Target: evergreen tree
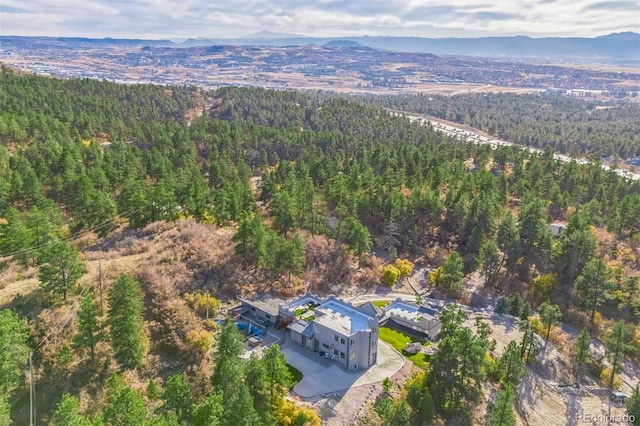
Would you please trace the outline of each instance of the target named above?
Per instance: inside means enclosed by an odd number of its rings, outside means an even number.
[[[628,354],[632,350],[632,346],[628,344],[629,332],[627,325],[624,321],[617,321],[606,334],[603,342],[607,350],[607,356],[612,367],[611,375],[608,387],[612,390],[616,373],[617,373],[620,367],[620,359]]]
[[[520,380],[526,373],[522,363],[522,359],[518,345],[515,341],[511,341],[506,347],[504,352],[498,363],[503,373],[503,382],[507,385],[512,385],[516,386]]]
[[[39,259],[40,265],[38,276],[43,285],[44,289],[49,292],[61,293],[66,301],[68,292],[73,287],[86,271],[86,265],[80,260],[79,253],[73,246],[66,242],[62,241],[57,241],[44,249]]]
[[[447,259],[442,266],[442,271],[436,284],[437,288],[449,296],[454,296],[462,290],[464,274],[463,269],[463,260],[457,252],[453,252]]]
[[[626,407],[627,413],[630,417],[633,416],[634,418],[633,424],[637,424],[640,420],[640,387],[637,385],[631,396],[626,403]]]
[[[65,392],[57,406],[52,418],[52,424],[55,426],[67,426],[71,425],[76,426],[91,426],[93,423],[80,413],[79,408],[79,403],[78,399]]]
[[[80,309],[77,318],[77,335],[75,336],[74,343],[77,348],[88,348],[90,351],[91,360],[94,361],[96,344],[102,340],[102,333],[100,324],[98,322],[98,309],[91,293],[87,293],[83,298],[80,304]]]
[[[28,325],[9,309],[0,310],[0,394],[6,395],[18,385],[23,373],[23,369],[29,358],[29,348],[27,344],[29,336]]]
[[[426,373],[421,376],[418,376],[408,383],[406,387],[407,391],[407,403],[411,410],[411,418],[413,424],[431,424],[435,415],[435,409],[433,400],[424,379]]]
[[[136,368],[141,365],[145,352],[145,341],[143,325],[143,307],[142,294],[139,283],[129,274],[124,274],[119,276],[110,289],[108,296],[109,309],[108,314],[108,323],[110,327],[111,342],[118,362],[125,368]]]
[[[283,392],[291,381],[290,373],[287,367],[286,358],[279,345],[275,344],[268,347],[263,353],[262,362],[265,368],[266,381],[269,392],[271,406],[273,406],[277,397],[282,396]]]
[[[224,409],[223,404],[222,396],[221,392],[215,392],[205,397],[201,402],[193,406],[193,416],[194,420],[193,422],[194,426],[218,426],[222,423],[221,420]]]
[[[542,351],[546,350],[546,346],[550,335],[551,329],[559,324],[560,319],[562,318],[562,314],[559,307],[556,305],[551,305],[544,302],[539,308],[540,319],[542,323],[546,330],[545,337],[545,345]]]
[[[574,287],[578,303],[581,308],[590,312],[590,321],[593,325],[596,310],[609,296],[615,285],[613,278],[613,273],[603,258],[596,258],[587,262],[581,273],[575,281]]]
[[[508,385],[497,392],[496,401],[492,409],[490,410],[487,425],[494,426],[511,426],[515,425],[515,414],[514,410],[515,394],[513,387]]]
[[[357,218],[350,217],[346,219],[346,223],[343,225],[345,234],[344,241],[347,246],[357,257],[360,265],[362,261],[362,256],[370,250],[372,243],[371,236],[368,230]]]
[[[184,376],[179,374],[176,374],[169,377],[166,382],[162,397],[164,402],[160,410],[165,413],[174,413],[181,424],[188,424],[191,422],[192,406],[194,402],[189,388],[189,384]]]
[[[464,320],[466,315],[458,309],[451,310],[447,309],[441,317],[444,335],[439,344],[438,350],[432,357],[427,378],[430,392],[437,410],[446,417],[467,414],[469,407],[476,403],[482,394],[482,388],[486,375],[486,353],[494,344],[488,340],[488,330],[479,324],[477,333],[466,327],[461,326],[460,320]]]
[[[214,357],[216,363],[212,378],[214,389],[221,392],[224,403],[221,419],[221,425],[238,426],[251,426],[259,417],[254,408],[254,404],[245,381],[245,369],[244,362],[240,357],[244,350],[244,338],[238,331],[233,321],[227,319],[220,330]]]
[[[495,284],[498,274],[502,265],[502,258],[499,252],[497,243],[494,239],[490,239],[481,245],[477,260],[477,266],[481,271],[485,278],[485,286]]]
[[[11,411],[11,407],[8,402],[6,394],[0,394],[0,424],[8,426],[12,426]]]
[[[506,297],[502,296],[499,296],[496,301],[496,306],[495,304],[494,312],[501,315],[507,313],[509,310],[509,301]]]
[[[588,330],[585,326],[581,331],[575,343],[575,354],[576,366],[578,369],[578,371],[582,371],[583,367],[589,360],[591,354],[590,349],[590,342],[591,338]]]
[[[125,383],[120,376],[114,375],[108,380],[107,387],[107,404],[104,410],[104,422],[111,426],[144,426],[148,419],[147,408],[143,397]]]
[[[34,240],[31,230],[28,228],[19,211],[10,207],[4,216],[6,223],[0,222],[0,253],[7,254],[16,253],[15,257],[21,261],[26,268],[28,266],[29,256],[28,249],[32,247]]]

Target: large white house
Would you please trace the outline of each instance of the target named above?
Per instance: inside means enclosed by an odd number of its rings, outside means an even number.
[[[311,294],[306,294],[285,302],[280,306],[279,315],[281,319],[287,322],[291,340],[323,357],[333,360],[347,370],[366,369],[377,363],[378,335],[379,322],[381,316],[377,309],[370,302],[360,306],[355,306],[332,295],[326,298],[321,298]]]

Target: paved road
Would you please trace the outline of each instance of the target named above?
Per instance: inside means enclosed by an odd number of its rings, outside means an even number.
[[[425,124],[428,122],[437,130],[441,131],[451,137],[478,144],[484,144],[489,145],[493,148],[500,146],[519,146],[531,152],[540,154],[545,152],[536,148],[518,144],[489,137],[473,132],[470,127],[463,128],[442,123],[423,115],[392,110],[394,114],[400,115],[408,117],[411,121]],[[628,170],[620,169],[613,169],[614,173],[631,180],[640,180],[640,173],[634,173]],[[575,161],[579,164],[587,164],[590,162],[585,159],[573,158],[562,154],[554,153],[554,158],[563,162]],[[606,171],[612,170],[609,166],[602,164],[601,167]]]

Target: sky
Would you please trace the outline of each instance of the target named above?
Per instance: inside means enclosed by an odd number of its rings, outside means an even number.
[[[246,36],[263,31],[319,37],[374,36],[469,37],[513,35],[589,37],[624,31],[640,32],[640,0],[350,0],[63,0],[0,0],[0,35],[68,36],[160,39],[201,38],[229,38]]]

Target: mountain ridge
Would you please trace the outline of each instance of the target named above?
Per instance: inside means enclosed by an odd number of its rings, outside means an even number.
[[[333,45],[338,39],[340,43],[354,46],[358,43],[364,47],[402,52],[429,53],[440,55],[527,58],[547,58],[606,59],[616,61],[640,61],[640,34],[633,32],[612,33],[591,38],[581,37],[540,37],[536,38],[524,35],[514,36],[499,36],[472,38],[453,37],[445,38],[432,38],[401,36],[313,37],[278,34],[264,31],[248,37],[232,38],[191,38],[178,42],[167,40],[105,38],[97,39],[81,37],[40,37],[0,36],[0,40],[21,38],[25,41],[50,39],[62,42],[76,42],[97,44],[173,46],[182,47],[221,45],[289,46],[294,45]]]

